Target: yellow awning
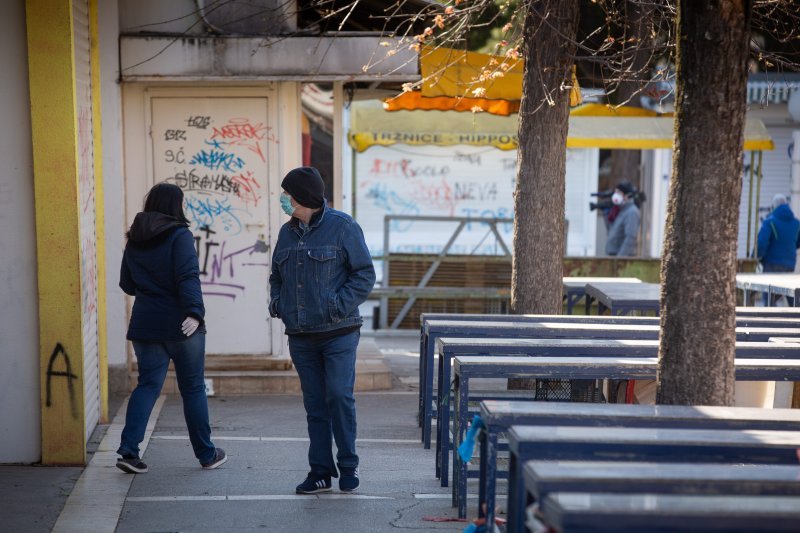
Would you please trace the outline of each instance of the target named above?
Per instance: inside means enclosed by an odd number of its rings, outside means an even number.
[[[414,91],[386,100],[387,110],[439,110],[474,111],[478,109],[490,113],[504,115],[518,111],[521,98],[525,62],[516,55],[502,56],[445,48],[423,47],[420,53],[420,71],[423,79],[420,91]],[[581,104],[581,95],[577,79],[573,71],[569,105],[574,106]]]
[[[636,117],[628,116],[608,117],[586,116],[570,116],[567,147],[572,148],[637,149],[673,149],[674,117]],[[774,150],[774,144],[762,121],[755,119],[747,119],[745,126],[745,137],[744,150]]]
[[[476,107],[482,111],[497,115],[507,116],[519,111],[519,101],[495,100],[480,98],[474,98],[432,97],[423,97],[420,91],[410,91],[385,100],[383,106],[385,110],[391,112],[405,110],[411,111],[415,110],[428,111],[450,111],[467,112],[474,111]]]
[[[386,112],[379,101],[354,102],[351,106],[349,139],[352,147],[361,152],[373,145],[389,145],[398,144],[421,145],[430,144],[444,146],[462,144],[482,146],[493,146],[505,150],[515,149],[517,145],[517,115],[502,116],[485,113],[467,113],[451,111],[404,111]]]
[[[420,53],[420,69],[423,81],[421,88],[422,97],[474,97],[473,90],[479,87],[485,88],[486,92],[480,97],[488,99],[521,100],[524,65],[523,60],[446,48],[423,47]],[[483,72],[488,70],[490,72],[504,72],[502,77],[489,78],[478,83]]]
[[[504,133],[466,133],[438,132],[366,132],[350,133],[348,138],[351,146],[359,152],[362,152],[374,145],[389,146],[396,144],[419,145],[452,146],[456,145],[491,146],[503,150],[512,150],[518,148],[518,141],[517,134]]]
[[[397,144],[450,146],[459,144],[496,147],[505,150],[515,149],[518,144],[518,115],[500,116],[487,113],[464,113],[449,111],[406,111],[386,112],[379,101],[354,102],[351,108],[351,124],[349,138],[351,146],[360,152],[374,145],[388,145]],[[674,123],[672,117],[654,116],[584,116],[580,114],[570,114],[567,148],[643,149],[672,148]],[[774,144],[762,121],[755,119],[747,119],[745,127],[744,150],[774,150]],[[607,106],[598,106],[598,112]]]

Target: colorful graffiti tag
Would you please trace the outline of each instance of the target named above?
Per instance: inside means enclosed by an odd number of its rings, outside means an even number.
[[[267,282],[270,263],[270,237],[269,170],[277,168],[273,157],[279,140],[269,125],[269,101],[266,96],[244,97],[156,97],[152,98],[152,121],[150,125],[155,181],[175,184],[184,191],[184,212],[189,220],[198,256],[208,332],[206,350],[214,354],[267,354],[272,352],[272,334],[267,307],[269,295]]]
[[[184,211],[192,224],[201,268],[201,279],[206,296],[236,300],[248,291],[247,268],[268,266],[268,258],[262,255],[268,250],[263,233],[267,212],[261,208],[264,188],[262,168],[267,159],[269,143],[278,143],[278,139],[263,122],[235,116],[219,120],[213,115],[191,113],[161,132],[163,161],[173,172],[161,179],[179,186],[185,193]],[[261,254],[260,260],[252,260],[251,254]]]

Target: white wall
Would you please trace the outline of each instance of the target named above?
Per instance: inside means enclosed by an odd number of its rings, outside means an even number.
[[[0,57],[0,67],[5,74],[0,81],[0,114],[3,118],[4,132],[0,141],[0,254],[0,360],[0,463],[27,463],[40,461],[40,443],[39,356],[35,221],[30,121],[24,1],[17,0],[5,4],[4,15],[0,20],[0,41],[4,52]]]
[[[384,216],[389,215],[489,218],[513,218],[517,150],[504,151],[488,146],[448,146],[395,144],[391,146],[373,146],[355,156],[354,167],[357,178],[355,185],[355,216],[364,231],[367,244],[373,256],[384,254]],[[590,193],[597,190],[599,150],[595,149],[569,149],[566,160],[565,211],[569,226],[566,254],[572,256],[591,256],[595,254],[596,215],[588,210]],[[439,253],[458,227],[458,222],[394,221],[390,227],[390,252],[395,253]],[[502,254],[504,249],[486,224],[468,223],[449,248],[450,254]],[[498,231],[509,250],[513,240],[513,224],[498,224]],[[377,265],[381,277],[380,261]]]
[[[738,256],[743,257],[747,255],[748,251],[752,251],[755,245],[756,221],[761,228],[761,221],[769,215],[774,195],[780,193],[788,196],[791,191],[791,160],[788,149],[792,139],[793,127],[773,126],[768,126],[768,131],[775,145],[775,151],[764,151],[762,157],[762,177],[760,196],[756,205],[756,200],[755,179],[752,205],[750,246],[747,248],[747,214],[749,191],[749,174],[747,170],[751,162],[751,151],[744,154],[745,173],[742,186],[742,200],[740,206],[739,235],[738,244]],[[754,162],[758,164],[757,155]]]
[[[353,188],[354,182],[354,169],[355,151],[349,148],[348,141],[348,135],[350,128],[350,109],[343,106],[338,112],[341,116],[342,132],[342,155],[341,160],[342,164],[341,168],[342,180],[342,210],[351,215],[353,214],[355,195]]]
[[[192,35],[206,34],[206,27],[198,15],[198,10],[195,0],[119,0],[119,29],[124,33],[154,32],[171,33],[186,33]],[[98,4],[115,3],[115,0],[110,2],[102,0]],[[101,13],[104,8],[101,4]]]
[[[773,196],[777,193],[789,195],[791,187],[791,161],[788,151],[789,145],[792,141],[792,130],[798,126],[792,123],[785,104],[772,104],[766,109],[751,109],[748,113],[748,118],[762,119],[775,144],[775,151],[763,151],[761,192],[757,206],[755,183],[753,193],[749,251],[753,250],[756,218],[763,219],[768,215]],[[664,229],[671,174],[672,154],[671,150],[655,150],[650,157],[653,157],[652,175],[647,178],[651,180],[652,193],[648,195],[645,205],[652,213],[652,235],[649,252],[654,257],[659,257],[663,243]],[[745,171],[743,178],[738,229],[737,252],[738,257],[743,258],[748,255],[747,236],[747,221],[749,197],[749,168],[751,152],[744,152]]]
[[[119,271],[124,243],[125,220],[124,185],[122,166],[123,149],[122,140],[121,90],[118,82],[119,72],[118,47],[119,17],[117,1],[104,1],[98,3],[100,58],[103,165],[103,178],[105,207],[107,315],[108,360],[112,390],[114,378],[126,363],[126,342],[127,320],[125,296],[119,287]]]
[[[671,173],[672,150],[659,149],[645,152],[652,161],[650,176],[644,178],[650,180],[648,197],[644,205],[650,212],[651,230],[648,253],[650,257],[660,257],[662,251]]]

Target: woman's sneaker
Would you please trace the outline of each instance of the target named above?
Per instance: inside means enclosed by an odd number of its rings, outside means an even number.
[[[135,474],[148,472],[148,468],[146,464],[141,461],[138,457],[129,456],[125,456],[117,459],[116,467],[125,472]]]
[[[214,469],[225,463],[227,461],[227,457],[226,453],[223,449],[219,448],[215,448],[215,456],[210,462],[206,463],[201,463],[202,469]]]
[[[340,474],[339,487],[342,492],[353,492],[360,486],[358,467],[339,467]]]
[[[311,473],[309,473],[306,479],[296,487],[296,494],[314,494],[324,492],[328,492],[332,490],[331,476],[322,476]]]

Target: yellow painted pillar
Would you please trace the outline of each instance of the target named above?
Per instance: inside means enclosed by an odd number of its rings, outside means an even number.
[[[91,65],[93,141],[93,152],[94,184],[96,223],[97,285],[99,376],[101,411],[100,418],[101,423],[109,422],[108,403],[108,367],[106,293],[106,269],[104,199],[102,163],[101,90],[98,25],[98,0],[88,0],[91,55]]]
[[[42,444],[42,463],[47,464],[85,464],[85,412],[83,372],[82,304],[81,295],[76,91],[72,12],[71,0],[26,0],[26,12],[35,199],[38,276]]]

